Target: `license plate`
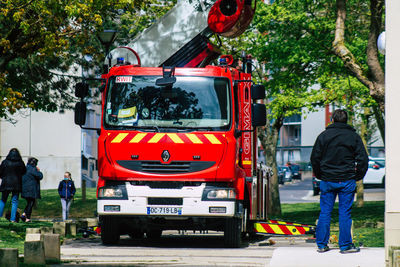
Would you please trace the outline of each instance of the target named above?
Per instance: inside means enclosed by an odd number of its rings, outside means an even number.
[[[147,207],[147,214],[150,215],[156,214],[167,215],[182,215],[182,208],[180,207]]]

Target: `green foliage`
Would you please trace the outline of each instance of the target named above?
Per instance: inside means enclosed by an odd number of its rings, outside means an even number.
[[[83,65],[89,67],[101,66],[104,59],[104,52],[95,34],[105,28],[112,28],[121,32],[120,43],[125,44],[157,18],[163,15],[174,3],[155,0],[123,0],[83,1],[77,0],[67,1],[43,0],[35,1],[13,0],[5,0],[0,3],[0,98],[4,101],[0,107],[0,117],[7,117],[22,108],[29,107],[35,110],[53,111],[71,108],[73,102],[71,85],[81,76],[78,66]],[[83,55],[90,55],[94,59],[89,63],[85,61]]]
[[[329,1],[293,0],[295,1],[277,1],[273,4],[258,3],[257,11],[251,27],[238,41],[229,41],[227,52],[237,54],[241,49],[251,53],[258,63],[257,70],[258,76],[257,81],[265,83],[267,90],[268,106],[271,111],[271,117],[277,119],[301,113],[302,107],[304,113],[312,111],[317,107],[334,102],[342,106],[353,108],[369,107],[376,104],[369,95],[369,90],[365,87],[346,70],[343,63],[332,51],[332,43],[334,39],[336,16],[336,9],[335,2]],[[366,62],[366,49],[369,30],[369,4],[363,1],[353,0],[347,1],[348,11],[346,25],[346,44],[364,70],[368,69]],[[351,95],[351,99],[345,97]]]

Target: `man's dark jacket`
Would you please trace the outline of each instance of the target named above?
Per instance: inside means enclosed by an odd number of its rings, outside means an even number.
[[[22,175],[26,172],[26,168],[24,163],[19,153],[14,151],[10,151],[5,160],[1,162],[0,169],[0,178],[3,180],[0,187],[0,191],[4,191],[21,192],[22,186]]]
[[[335,182],[344,181],[352,179],[359,180],[363,179],[368,169],[368,156],[365,150],[362,140],[352,127],[345,123],[341,123],[335,122],[327,127],[318,137],[314,145],[311,156],[311,162],[315,176],[321,180]]]

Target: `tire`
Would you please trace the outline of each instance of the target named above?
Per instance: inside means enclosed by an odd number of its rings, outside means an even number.
[[[161,238],[162,234],[162,230],[153,230],[146,232],[146,234],[147,238],[152,239],[157,239]]]
[[[239,218],[227,218],[225,224],[224,237],[224,241],[225,247],[234,248],[239,248],[241,245],[241,236],[242,238],[241,230],[242,220]]]
[[[385,175],[382,180],[381,187],[384,188],[385,188]]]
[[[102,216],[101,233],[101,239],[103,244],[106,245],[112,245],[117,244],[120,238],[118,227],[118,224],[115,219],[109,216],[104,216],[103,218]]]

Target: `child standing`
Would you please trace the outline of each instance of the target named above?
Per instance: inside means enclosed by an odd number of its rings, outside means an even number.
[[[68,218],[70,206],[76,190],[74,183],[72,180],[70,172],[65,172],[63,180],[59,182],[58,191],[59,195],[60,195],[62,207],[62,215],[63,221],[67,220]]]

